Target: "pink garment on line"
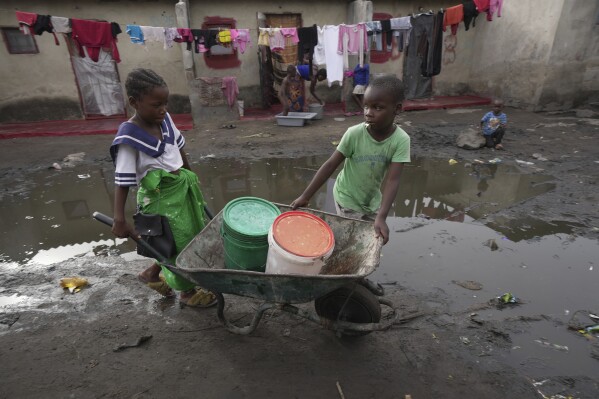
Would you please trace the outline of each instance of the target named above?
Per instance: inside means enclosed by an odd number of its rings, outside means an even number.
[[[503,0],[490,0],[488,12],[487,10],[487,19],[488,21],[492,21],[494,12],[497,12],[497,17],[501,17],[501,11],[503,3]]]
[[[230,109],[235,103],[236,99],[239,92],[238,86],[236,81],[236,77],[232,76],[222,77],[222,85],[221,87],[226,98],[228,103]]]
[[[349,39],[347,47],[347,50],[349,54],[355,55],[359,54],[360,44],[360,40],[364,41],[363,42],[363,48],[365,51],[368,47],[366,31],[364,22],[359,24],[351,25],[347,25],[343,24],[339,25],[339,39],[338,46],[337,50],[339,54],[343,54],[343,35],[347,34]]]
[[[285,39],[282,33],[280,28],[272,28],[268,31],[270,42],[270,47],[272,51],[279,51],[284,49],[285,47]]]
[[[281,28],[281,32],[284,37],[289,37],[291,38],[293,43],[295,44],[299,43],[299,38],[297,32],[297,28],[293,27],[289,28]]]
[[[246,51],[246,47],[252,47],[249,29],[231,29],[231,38],[233,45],[234,49],[239,49],[242,54]]]
[[[490,0],[474,0],[474,2],[476,6],[478,12],[480,13],[484,12],[488,10],[490,5]]]
[[[193,35],[190,28],[177,28],[177,31],[179,36],[174,39],[174,41],[179,43],[184,42],[193,42]]]

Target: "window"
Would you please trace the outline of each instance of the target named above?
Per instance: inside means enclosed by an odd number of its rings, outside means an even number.
[[[241,62],[238,58],[237,51],[231,47],[226,47],[221,45],[218,45],[211,47],[210,52],[204,54],[204,61],[209,68],[219,69],[223,69],[239,67]],[[212,29],[216,30],[227,29],[235,29],[236,25],[235,20],[231,18],[213,17],[205,17],[202,25],[202,29]]]
[[[31,35],[26,35],[17,28],[1,28],[3,36],[5,42],[9,53],[12,54],[35,54],[39,53],[34,37]]]
[[[370,62],[374,64],[379,63],[384,63],[388,61],[391,57],[392,53],[386,50],[387,31],[381,34],[383,44],[382,51],[378,51],[372,45],[370,52]],[[373,13],[372,21],[376,21],[387,20],[393,18],[393,16],[389,14],[385,13]]]

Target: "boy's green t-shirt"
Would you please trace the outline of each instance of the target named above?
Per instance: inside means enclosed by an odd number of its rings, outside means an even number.
[[[382,197],[381,190],[381,184],[390,163],[395,162],[410,162],[410,138],[405,131],[397,127],[392,135],[383,141],[378,142],[371,137],[366,128],[366,123],[361,124],[350,127],[343,136],[337,148],[345,157],[344,165],[336,180],[334,188],[334,199],[342,207],[366,214],[373,214],[379,209]]]

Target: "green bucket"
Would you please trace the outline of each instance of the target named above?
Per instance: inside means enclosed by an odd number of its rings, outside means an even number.
[[[241,197],[229,202],[223,210],[223,222],[221,227],[225,256],[225,266],[229,269],[257,271],[264,272],[269,248],[268,239],[268,232],[273,222],[281,212],[275,205],[268,201],[254,197]]]

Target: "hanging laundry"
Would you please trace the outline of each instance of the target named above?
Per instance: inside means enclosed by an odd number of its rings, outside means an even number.
[[[442,56],[442,47],[443,33],[442,29],[443,25],[444,15],[444,11],[439,11],[434,17],[432,32],[432,38],[428,48],[427,55],[423,60],[422,66],[421,68],[422,76],[431,77],[439,74],[441,70]]]
[[[297,28],[297,32],[299,40],[298,47],[298,59],[301,63],[307,53],[309,61],[310,67],[312,68],[313,59],[314,55],[314,49],[318,43],[318,34],[316,24],[312,25],[314,26],[309,27],[305,27]]]
[[[178,43],[187,43],[187,51],[191,51],[191,44],[193,41],[193,35],[191,29],[187,28],[177,28],[178,37],[175,37],[174,41]]]
[[[362,44],[364,50],[368,48],[366,32],[364,23],[359,23],[361,24],[349,25],[341,24],[339,27],[339,33],[338,52],[343,52],[342,40],[343,34],[348,34],[348,45],[347,49],[350,55],[359,55],[359,51],[360,41]]]
[[[126,33],[129,34],[132,43],[141,44],[145,44],[145,42],[143,34],[141,29],[140,26],[136,25],[127,25],[126,28]]]
[[[501,17],[501,9],[503,4],[503,0],[490,0],[489,7],[487,14],[487,19],[488,21],[492,21],[493,15],[496,11],[498,17]]]
[[[392,51],[392,31],[390,21],[389,19],[385,20],[381,20],[381,28],[383,33],[385,33],[386,44],[386,48],[388,52]]]
[[[19,28],[24,34],[28,35],[32,34],[31,29],[34,25],[37,19],[37,14],[35,13],[24,12],[20,11],[15,12],[17,20],[19,24]]]
[[[382,42],[382,29],[380,21],[370,21],[365,23],[367,31],[367,36],[370,36],[373,44],[376,51],[383,51]]]
[[[324,28],[320,27],[317,27],[317,44],[314,49],[313,58],[313,63],[317,65],[325,65],[326,61],[325,55],[324,40]]]
[[[238,49],[243,54],[245,53],[246,47],[251,47],[251,40],[250,36],[249,29],[231,29],[231,37],[233,44],[233,48],[237,50]]]
[[[168,27],[170,28],[165,28],[164,43],[164,49],[172,48],[174,44],[175,40],[179,35],[177,28],[176,28]]]
[[[468,31],[470,27],[470,23],[472,22],[472,26],[475,27],[476,16],[477,17],[479,13],[477,10],[476,5],[473,0],[467,0],[462,3],[463,7],[464,17],[465,30]]]
[[[143,35],[144,41],[148,41],[164,43],[165,41],[165,35],[163,27],[141,26],[140,27]]]
[[[270,28],[259,28],[259,34],[258,45],[269,46],[270,46],[270,37],[268,32]]]
[[[218,32],[218,42],[222,45],[228,46],[231,42],[231,34],[230,30],[223,30]]]
[[[293,27],[289,28],[281,28],[281,32],[283,36],[287,38],[291,38],[292,43],[296,44],[299,43],[299,39],[297,31],[297,28]]]
[[[328,85],[330,88],[336,80],[342,84],[343,80],[343,55],[338,53],[339,31],[339,26],[329,25],[324,26],[324,45]],[[301,35],[300,40],[301,42]]]
[[[238,86],[236,81],[236,77],[232,76],[222,77],[222,87],[223,93],[227,100],[230,109],[236,102],[237,96],[239,92]]]
[[[56,45],[60,45],[57,37],[53,30],[51,22],[51,15],[42,15],[38,14],[36,20],[35,24],[32,26],[32,30],[35,35],[41,35],[45,32],[52,33]]]
[[[474,2],[476,5],[477,11],[480,13],[487,11],[488,11],[490,4],[490,0],[474,0]]]
[[[412,27],[410,20],[411,20],[411,17],[399,17],[390,19],[390,26],[393,31],[393,35],[397,38],[398,51],[403,51],[404,47],[408,45],[409,40]]]
[[[122,30],[119,24],[115,22],[111,22],[111,33],[114,39],[116,40],[118,34],[122,33]]]
[[[269,35],[269,39],[270,47],[271,51],[279,51],[284,49],[285,47],[285,39],[282,33],[280,28],[270,28],[269,32],[268,30]]]
[[[205,52],[209,51],[211,47],[217,45],[217,37],[218,31],[209,29],[191,29],[194,39],[194,43],[195,53]]]
[[[451,25],[451,33],[455,36],[457,32],[459,25],[464,19],[464,12],[463,5],[461,4],[456,6],[450,7],[445,10],[443,25],[443,31],[446,31],[447,26]]]
[[[54,33],[69,33],[73,30],[71,30],[70,22],[69,18],[51,16],[51,22],[53,29]]]
[[[111,24],[107,22],[99,22],[87,20],[71,19],[72,31],[72,37],[77,46],[81,57],[86,56],[82,47],[86,47],[89,57],[95,62],[97,62],[101,48],[111,50],[113,59],[118,63],[121,60],[115,40],[112,36]]]

